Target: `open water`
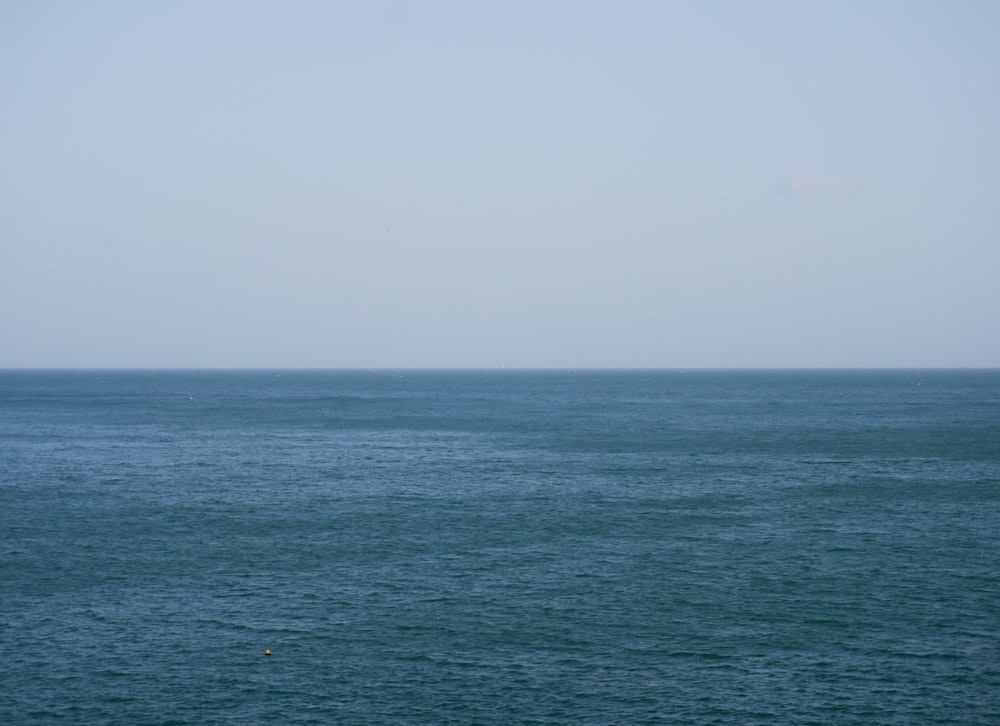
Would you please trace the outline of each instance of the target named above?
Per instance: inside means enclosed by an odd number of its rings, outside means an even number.
[[[1000,371],[312,371],[0,371],[0,722],[96,724],[1000,724]]]

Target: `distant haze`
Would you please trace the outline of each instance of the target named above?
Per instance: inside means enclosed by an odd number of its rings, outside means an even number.
[[[527,2],[64,2],[43,0],[0,4],[0,367],[681,367],[1000,366],[1000,2],[893,2]]]

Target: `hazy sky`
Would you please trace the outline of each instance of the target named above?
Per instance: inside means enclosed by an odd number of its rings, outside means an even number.
[[[0,367],[629,367],[1000,366],[1000,2],[891,0],[753,2],[563,1],[96,2],[0,1]]]

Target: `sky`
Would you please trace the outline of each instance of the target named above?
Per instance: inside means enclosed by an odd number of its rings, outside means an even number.
[[[457,0],[86,2],[0,0],[0,367],[250,368],[573,368],[998,367],[1000,361],[1000,3],[984,0],[699,1]]]

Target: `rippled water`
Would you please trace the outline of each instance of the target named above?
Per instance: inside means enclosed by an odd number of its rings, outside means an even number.
[[[798,372],[418,372],[414,371],[216,372],[0,371],[0,720],[4,723],[341,723],[1000,724],[1000,373],[996,371]]]

